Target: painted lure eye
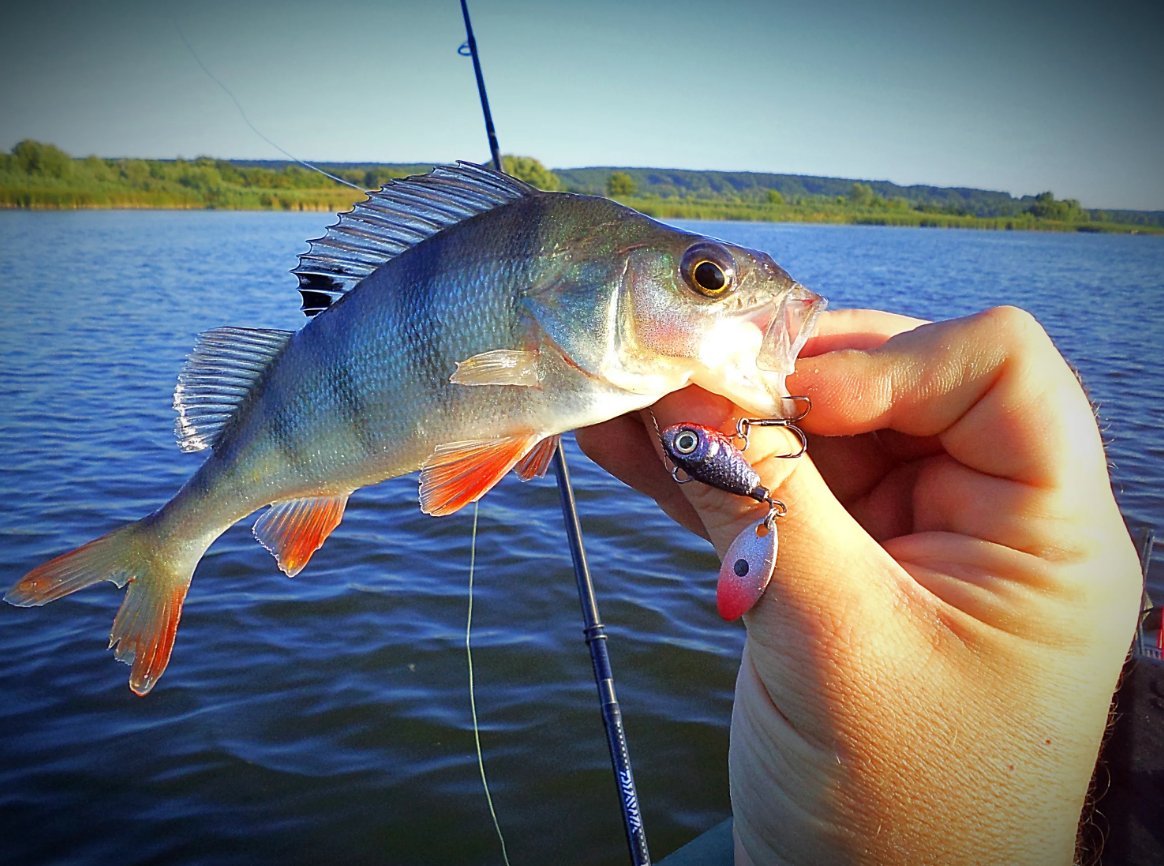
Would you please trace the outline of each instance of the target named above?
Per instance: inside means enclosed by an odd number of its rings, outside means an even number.
[[[702,242],[694,245],[685,252],[680,268],[684,280],[693,290],[707,297],[717,298],[734,289],[735,277],[734,265],[731,255],[724,247],[714,243]]]
[[[686,455],[693,453],[697,449],[699,442],[699,438],[693,431],[687,430],[682,430],[676,437],[674,441],[674,448],[679,454]]]

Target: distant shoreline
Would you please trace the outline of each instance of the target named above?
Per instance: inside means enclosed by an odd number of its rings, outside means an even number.
[[[747,209],[711,206],[699,202],[670,204],[659,200],[617,199],[630,207],[656,219],[720,222],[747,222],[834,225],[857,225],[905,228],[964,229],[994,231],[1027,231],[1069,233],[1110,233],[1136,235],[1163,235],[1164,227],[1089,222],[1067,223],[1051,221],[1019,221],[993,217],[983,218],[935,214],[903,215],[798,214],[787,212],[771,216],[756,214]],[[350,202],[327,204],[312,202],[298,202],[289,207],[273,206],[243,206],[227,207],[197,203],[158,203],[131,202],[58,204],[37,202],[18,204],[0,201],[0,211],[26,211],[49,212],[74,211],[162,211],[185,212],[200,211],[310,213],[338,214],[349,210],[362,197],[356,196]]]
[[[643,168],[587,168],[550,170],[531,157],[507,156],[502,159],[506,172],[540,189],[608,196],[653,217],[664,219],[870,225],[905,227],[1164,234],[1164,211],[1089,210],[1073,199],[1058,199],[1050,192],[1016,198],[1008,193],[976,189],[921,186],[902,187],[887,181],[863,181],[801,175]],[[421,164],[324,164],[331,178],[293,163],[202,158],[168,160],[75,158],[51,144],[24,139],[0,157],[0,209],[47,210],[159,209],[341,213],[365,197],[364,189],[376,189],[397,178],[427,172],[432,166]]]
[[[335,208],[308,204],[291,208],[263,207],[220,207],[201,204],[159,204],[137,203],[83,204],[52,204],[34,203],[25,205],[0,202],[0,211],[119,211],[129,210],[140,211],[148,210],[189,212],[194,211],[253,212],[299,212],[340,213],[350,209],[350,204]]]

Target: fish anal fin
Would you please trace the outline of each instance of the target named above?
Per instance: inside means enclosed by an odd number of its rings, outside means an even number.
[[[540,440],[516,465],[514,470],[522,481],[528,481],[536,477],[542,477],[546,474],[560,440],[560,435],[556,434]]]
[[[276,557],[280,569],[290,577],[296,576],[305,566],[342,519],[350,492],[336,495],[311,497],[276,502],[256,520],[253,529],[254,537]]]
[[[540,437],[534,432],[489,440],[474,440],[450,443],[438,447],[425,463],[421,471],[420,490],[421,511],[434,516],[447,515],[482,497],[536,445]]]
[[[490,385],[513,385],[527,387],[539,387],[541,379],[540,351],[497,349],[480,353],[458,363],[455,371],[450,377],[450,382],[467,386]]]

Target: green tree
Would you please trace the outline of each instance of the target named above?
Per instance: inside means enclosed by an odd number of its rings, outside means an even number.
[[[852,185],[848,193],[848,199],[850,203],[857,207],[871,207],[874,203],[875,195],[872,189],[869,185],[855,181]]]
[[[634,180],[628,173],[620,171],[616,171],[611,173],[607,181],[606,188],[607,194],[612,197],[629,196],[633,195],[636,189],[636,185]]]
[[[556,175],[539,161],[533,157],[509,155],[502,155],[502,169],[508,174],[533,186],[543,190],[552,191],[560,189],[561,185]]]
[[[69,155],[55,145],[42,143],[31,139],[24,139],[16,144],[11,151],[18,169],[28,174],[46,177],[61,178],[67,177],[71,173],[72,159]]]
[[[150,178],[150,168],[148,163],[140,159],[127,159],[119,161],[120,174],[133,188],[144,188]]]
[[[80,162],[83,171],[92,181],[102,182],[110,180],[113,176],[106,161],[94,155],[90,155]]]
[[[1052,192],[1047,191],[1037,195],[1033,204],[1026,209],[1037,218],[1064,221],[1084,221],[1087,216],[1083,211],[1078,200],[1072,199],[1056,200]]]
[[[776,189],[768,189],[766,192],[766,200],[769,205],[781,205],[785,203],[784,196]]]

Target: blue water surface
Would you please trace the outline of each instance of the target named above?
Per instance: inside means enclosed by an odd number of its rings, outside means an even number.
[[[435,520],[418,513],[414,477],[360,491],[352,498],[343,523],[301,576],[288,581],[240,523],[215,544],[195,575],[170,669],[148,699],[134,698],[104,645],[121,594],[106,584],[41,609],[0,609],[0,860],[16,863],[496,863],[501,858],[476,769],[464,648],[471,513]],[[297,329],[303,322],[290,266],[331,219],[322,214],[114,211],[66,213],[0,212],[0,274],[8,301],[0,343],[7,393],[0,407],[0,527],[9,584],[41,561],[151,511],[171,495],[201,460],[174,447],[170,401],[175,376],[198,331],[224,324]],[[1034,311],[1079,371],[1101,412],[1117,494],[1131,527],[1162,525],[1164,377],[1156,360],[1164,327],[1163,238],[703,222],[687,226],[770,252],[793,274],[840,306],[877,306],[927,318],[947,318],[1010,302]],[[485,500],[480,513],[473,640],[481,732],[493,795],[513,863],[600,864],[626,860],[621,826],[553,480],[521,485],[509,478]],[[593,467],[570,443],[569,453],[652,849],[661,855],[729,814],[725,769],[730,703],[743,630],[720,622],[713,607],[715,560],[708,546],[671,524],[648,502]]]

